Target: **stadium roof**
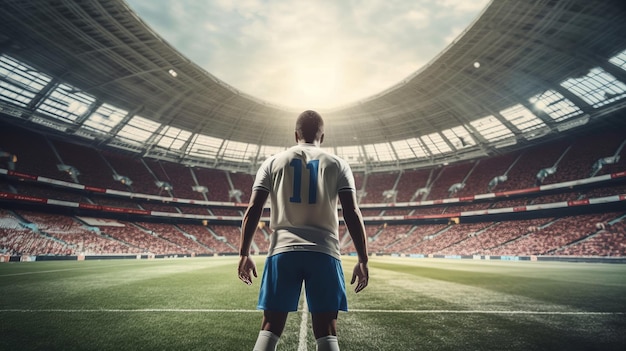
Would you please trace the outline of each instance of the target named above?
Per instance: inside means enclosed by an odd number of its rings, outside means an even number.
[[[533,141],[579,126],[625,106],[626,88],[626,15],[622,1],[555,0],[541,1],[494,0],[460,36],[427,65],[398,84],[364,100],[323,112],[327,125],[325,146],[351,162],[368,168],[377,166],[410,167],[484,156],[499,148]],[[266,156],[293,144],[293,122],[299,112],[246,95],[207,72],[186,58],[155,33],[121,0],[31,1],[1,0],[0,27],[0,105],[4,114],[75,135],[96,145],[117,147],[190,164],[210,164],[217,167],[251,170]]]

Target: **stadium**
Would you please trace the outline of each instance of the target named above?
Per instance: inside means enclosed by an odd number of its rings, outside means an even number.
[[[340,343],[343,350],[520,350],[524,349],[623,350],[626,346],[626,112],[626,13],[621,1],[540,0],[534,1],[492,0],[457,38],[428,63],[398,83],[358,101],[320,111],[328,124],[323,148],[347,160],[354,173],[371,256],[372,284],[364,293],[349,295],[352,312],[340,316]],[[245,350],[254,344],[259,316],[255,309],[258,286],[243,287],[235,274],[242,217],[250,199],[255,172],[266,158],[293,145],[293,121],[300,111],[246,94],[191,61],[147,25],[123,0],[1,1],[0,32],[0,280],[0,349],[67,350],[159,349]],[[316,343],[306,329],[308,315],[304,309],[290,318],[279,349],[307,350]],[[269,209],[265,210],[251,249],[260,258],[268,252]],[[345,226],[340,220],[340,244],[346,263],[354,262],[355,250]]]

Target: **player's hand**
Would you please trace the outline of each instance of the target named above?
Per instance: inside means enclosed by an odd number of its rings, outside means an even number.
[[[250,256],[240,256],[238,268],[238,275],[239,279],[248,285],[252,285],[252,274],[256,279],[257,275],[256,265]]]
[[[354,267],[351,282],[350,284],[357,282],[357,284],[354,291],[357,293],[364,289],[368,285],[369,275],[369,271],[367,263],[358,262]]]

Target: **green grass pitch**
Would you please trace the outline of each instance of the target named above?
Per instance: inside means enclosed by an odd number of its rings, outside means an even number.
[[[339,342],[342,350],[621,350],[626,350],[626,265],[608,264],[485,261],[373,257],[370,262],[370,286],[358,295],[349,290],[350,312],[339,315]],[[260,327],[261,312],[255,310],[259,281],[248,287],[239,281],[236,274],[237,257],[216,257],[152,260],[116,260],[6,263],[0,265],[0,350],[251,350]],[[278,350],[315,350],[308,313],[291,313],[285,331],[278,345]],[[343,258],[346,280],[350,277],[355,258]],[[264,257],[256,257],[257,268],[262,271]]]

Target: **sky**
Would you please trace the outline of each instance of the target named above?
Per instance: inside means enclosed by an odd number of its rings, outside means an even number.
[[[357,102],[378,93],[399,83],[433,59],[473,22],[487,4],[488,0],[232,0],[125,0],[139,17],[172,46],[196,64],[241,92],[280,106],[299,109],[330,109]]]

